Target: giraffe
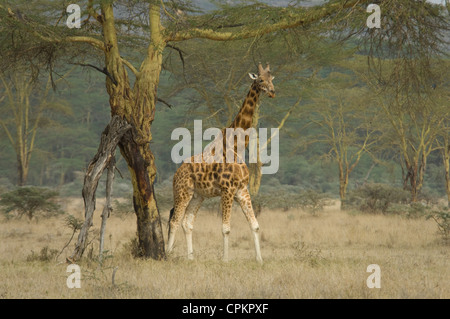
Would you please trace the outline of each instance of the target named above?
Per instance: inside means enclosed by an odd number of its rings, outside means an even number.
[[[181,220],[186,239],[188,259],[193,259],[192,232],[197,212],[205,198],[221,196],[223,247],[223,260],[228,262],[228,239],[230,231],[230,217],[233,200],[239,203],[252,232],[257,262],[262,263],[259,238],[259,225],[255,217],[248,188],[249,176],[249,170],[244,161],[236,161],[229,163],[224,160],[220,163],[207,161],[201,153],[191,157],[189,161],[185,161],[177,170],[173,179],[174,205],[170,212],[167,253],[170,254],[173,248],[176,231]],[[250,89],[238,113],[229,128],[241,128],[245,130],[252,126],[252,119],[254,110],[258,102],[261,92],[266,92],[269,97],[274,98],[275,92],[272,82],[274,78],[270,73],[270,67],[268,63],[265,69],[259,62],[258,69],[258,75],[249,72],[250,77],[253,81]],[[202,156],[199,163],[194,160],[196,156]],[[223,150],[225,158],[226,149],[224,146]],[[222,137],[225,145],[225,133]],[[233,149],[236,154],[236,144]],[[246,147],[249,142],[246,138]]]

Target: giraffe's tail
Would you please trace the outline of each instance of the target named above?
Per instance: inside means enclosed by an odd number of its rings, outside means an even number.
[[[168,222],[168,227],[170,232],[170,222],[173,216],[174,212],[174,206],[170,211]]]

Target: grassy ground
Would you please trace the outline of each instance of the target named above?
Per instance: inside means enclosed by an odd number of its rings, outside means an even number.
[[[196,221],[193,238],[196,261],[186,261],[184,236],[181,228],[178,233],[174,252],[167,261],[135,260],[129,251],[136,231],[136,221],[133,215],[122,217],[112,216],[108,221],[105,247],[108,251],[102,266],[96,261],[98,241],[94,240],[91,245],[94,257],[81,259],[81,288],[69,289],[65,283],[69,274],[63,261],[70,254],[76,237],[57,259],[54,254],[59,253],[71,236],[71,230],[65,226],[63,216],[38,221],[14,220],[0,222],[0,298],[450,298],[450,248],[440,240],[434,220],[407,219],[396,216],[371,215],[340,212],[335,205],[316,216],[300,211],[263,211],[259,219],[261,230],[261,245],[264,262],[262,266],[256,263],[250,230],[241,212],[236,209],[233,213],[230,240],[230,262],[224,264],[220,259],[222,252],[221,219],[215,212],[200,211]],[[379,264],[381,271],[381,288],[368,289],[366,282],[368,275],[367,266],[371,264]],[[66,208],[67,212],[81,218],[83,207],[78,199]],[[98,212],[92,229],[99,229],[100,221]],[[164,211],[161,216],[167,222],[168,212]],[[111,279],[116,268],[114,284]]]

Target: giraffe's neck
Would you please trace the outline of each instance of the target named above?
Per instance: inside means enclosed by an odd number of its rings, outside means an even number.
[[[234,120],[229,127],[232,128],[242,128],[244,131],[252,126],[252,121],[254,112],[257,104],[259,100],[260,90],[256,82],[253,83],[239,111]]]

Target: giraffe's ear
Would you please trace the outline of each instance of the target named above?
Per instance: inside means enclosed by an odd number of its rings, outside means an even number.
[[[253,73],[249,73],[249,77],[253,80],[255,80],[259,77],[257,75]]]

